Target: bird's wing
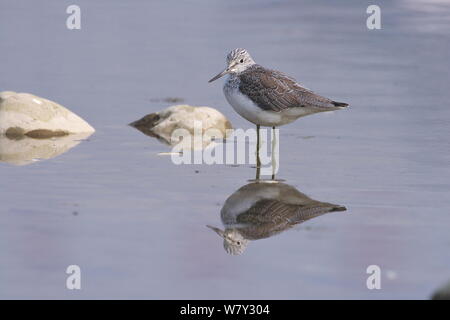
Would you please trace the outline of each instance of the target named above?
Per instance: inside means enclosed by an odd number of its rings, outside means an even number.
[[[336,211],[344,211],[345,207],[336,206],[331,204],[314,201],[310,204],[303,205],[289,204],[277,200],[267,199],[263,199],[258,201],[248,210],[238,215],[237,222],[241,225],[240,232],[246,239],[253,240],[265,238],[275,235],[296,225],[329,212]]]
[[[260,66],[253,66],[243,72],[239,75],[240,82],[239,89],[244,94],[260,107],[265,110],[279,112],[287,109],[300,107],[319,108],[334,108],[337,106],[334,101],[316,94],[310,90],[305,88],[300,85],[292,78],[278,71],[266,69]]]
[[[311,203],[303,205],[290,204],[271,199],[263,199],[258,201],[247,211],[239,215],[237,219],[239,223],[260,224],[285,225],[294,225],[308,220],[332,211],[342,211],[342,207],[327,203],[324,203],[316,201],[311,201]]]

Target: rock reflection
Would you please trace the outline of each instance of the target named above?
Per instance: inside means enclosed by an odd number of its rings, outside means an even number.
[[[250,183],[240,188],[227,199],[221,211],[221,219],[224,226],[225,230],[210,226],[208,226],[224,239],[223,245],[228,254],[238,255],[243,254],[250,240],[256,240],[270,237],[289,229],[296,225],[329,212],[342,211],[347,210],[344,206],[313,200],[293,187],[287,184],[275,181],[260,181]]]
[[[27,165],[39,160],[44,160],[53,158],[61,154],[66,152],[77,145],[83,140],[88,138],[93,133],[79,133],[77,134],[70,134],[65,136],[48,139],[36,139],[27,137],[23,137],[15,139],[4,135],[0,135],[0,162],[4,162],[15,165]]]

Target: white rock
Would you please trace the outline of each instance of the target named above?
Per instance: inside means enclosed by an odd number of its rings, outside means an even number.
[[[131,125],[147,135],[156,137],[166,143],[173,146],[179,143],[178,139],[173,140],[172,136],[177,129],[185,129],[190,135],[194,136],[195,129],[203,135],[202,147],[209,145],[212,136],[214,139],[226,138],[232,129],[231,123],[224,115],[214,108],[202,106],[198,107],[187,105],[175,105],[158,112],[148,115],[130,124]],[[192,145],[189,141],[188,146]]]
[[[27,136],[37,138],[47,138],[55,136],[61,136],[73,133],[91,133],[95,131],[90,125],[74,113],[60,105],[52,101],[27,93],[19,93],[8,91],[0,92],[0,135],[15,136]]]
[[[4,162],[16,165],[25,165],[33,163],[37,160],[43,160],[53,158],[65,152],[79,144],[84,139],[90,136],[93,133],[78,133],[50,139],[36,139],[25,137],[18,140],[11,139],[4,135],[0,135],[0,162]]]

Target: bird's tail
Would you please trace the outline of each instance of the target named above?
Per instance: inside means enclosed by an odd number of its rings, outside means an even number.
[[[342,108],[348,107],[348,104],[346,103],[334,101],[332,101],[332,103],[335,107]]]
[[[345,206],[335,205],[337,206],[334,206],[331,210],[331,212],[344,211],[346,211],[347,210]]]

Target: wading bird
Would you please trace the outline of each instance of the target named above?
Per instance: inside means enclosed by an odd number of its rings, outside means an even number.
[[[229,75],[223,88],[226,99],[236,112],[247,120],[255,124],[257,128],[257,150],[259,150],[259,143],[260,137],[259,130],[261,125],[274,128],[292,122],[301,117],[316,113],[337,110],[347,107],[348,103],[337,102],[319,95],[297,83],[294,79],[278,71],[264,68],[256,63],[245,49],[239,48],[231,51],[227,56],[227,68],[211,79],[209,82],[215,81],[225,75]]]

